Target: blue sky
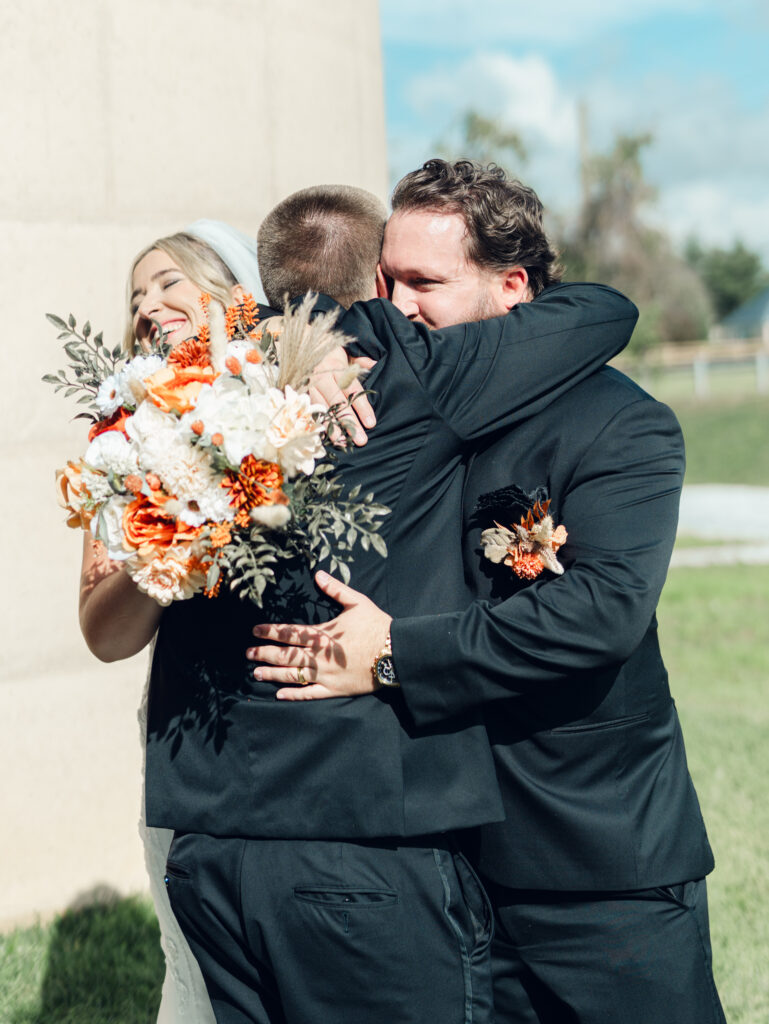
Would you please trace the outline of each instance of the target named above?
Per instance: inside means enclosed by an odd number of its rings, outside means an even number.
[[[657,189],[657,200],[646,209],[647,220],[665,227],[677,243],[695,234],[706,244],[729,246],[737,238],[761,252],[769,267],[769,6],[761,0],[628,0],[609,10],[604,0],[549,0],[533,5],[514,4],[509,0],[380,0],[390,165],[393,180],[434,153],[435,141],[446,135],[466,108],[499,118],[520,133],[531,153],[528,162],[510,170],[535,187],[548,207],[567,220],[579,198],[577,108],[580,100],[587,105],[590,149],[608,151],[616,134],[651,132],[655,139],[644,155],[645,176]]]

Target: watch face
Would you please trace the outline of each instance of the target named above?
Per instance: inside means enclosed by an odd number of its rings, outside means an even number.
[[[399,685],[396,680],[395,669],[392,657],[388,655],[384,655],[377,660],[376,665],[376,677],[378,682],[384,686],[395,686]]]

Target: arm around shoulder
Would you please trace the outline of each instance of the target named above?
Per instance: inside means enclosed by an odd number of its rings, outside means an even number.
[[[628,403],[604,426],[582,456],[565,495],[555,495],[557,520],[568,530],[568,541],[559,554],[566,571],[559,577],[545,572],[540,579],[498,604],[478,600],[462,612],[393,621],[392,630],[394,658],[404,697],[415,721],[422,726],[473,707],[571,678],[579,686],[579,677],[625,661],[639,644],[651,622],[664,582],[675,537],[684,464],[683,445],[679,427],[670,409],[647,399]]]
[[[153,599],[138,589],[120,563],[109,559],[102,544],[85,530],[81,572],[79,606],[80,627],[87,645],[93,654],[102,661],[111,662],[128,658],[140,652],[151,640],[159,625],[162,609]]]

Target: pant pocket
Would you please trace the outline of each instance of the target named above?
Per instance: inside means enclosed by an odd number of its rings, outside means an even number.
[[[375,909],[393,905],[398,902],[398,894],[394,891],[385,889],[365,888],[353,888],[345,886],[322,886],[300,885],[293,888],[295,898],[301,901],[327,907],[331,909]]]

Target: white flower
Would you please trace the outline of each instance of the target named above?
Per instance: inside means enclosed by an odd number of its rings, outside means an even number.
[[[83,463],[81,471],[81,478],[82,486],[88,493],[93,503],[93,506],[87,505],[87,507],[98,506],[111,497],[114,493],[113,489],[109,483],[107,475],[103,472],[94,470]]]
[[[231,465],[238,466],[244,457],[249,454],[275,462],[272,448],[266,449],[265,435],[272,417],[272,410],[269,394],[252,394],[242,381],[227,374],[217,378],[213,385],[204,387],[199,394],[195,410],[182,416],[182,424],[189,425],[196,420],[202,421],[207,435],[221,434],[224,453]]]
[[[100,510],[98,514],[98,526],[95,534],[107,549],[110,559],[120,561],[127,559],[133,552],[124,547],[123,518],[125,510],[134,498],[121,495],[114,495]]]
[[[230,506],[227,493],[221,486],[222,474],[215,469],[209,451],[191,444],[192,435],[188,424],[198,417],[195,410],[180,419],[159,409],[151,403],[144,402],[126,426],[139,451],[139,464],[144,471],[151,471],[159,477],[167,494],[179,501],[173,506],[179,519],[190,526],[198,526],[208,520],[233,520],[236,510]]]
[[[204,589],[206,576],[196,557],[194,545],[178,544],[171,548],[147,558],[136,555],[127,563],[126,568],[139,589],[147,594],[163,606],[169,605],[172,601],[189,599]]]
[[[143,382],[164,365],[164,360],[158,354],[136,356],[125,365],[120,374],[120,391],[123,400],[121,404],[136,407],[143,401],[147,393]]]
[[[87,449],[84,458],[85,462],[93,469],[99,470],[104,473],[111,471],[119,477],[123,477],[131,473],[136,473],[138,468],[137,452],[122,432],[118,430],[106,430],[96,436]],[[126,428],[132,420],[132,416],[126,423]]]
[[[324,427],[316,418],[314,414],[323,412],[323,406],[312,403],[308,395],[295,392],[290,386],[286,386],[285,394],[274,389],[269,393],[274,410],[267,433],[267,440],[277,451],[277,459],[285,476],[290,479],[300,473],[311,476],[316,462],[326,455],[320,439]]]
[[[122,406],[135,407],[145,398],[146,392],[143,381],[163,365],[163,359],[156,354],[146,356],[137,356],[122,366],[120,370],[104,379],[99,388],[95,400],[102,417],[109,417]]]
[[[102,381],[95,398],[95,402],[100,413],[103,418],[109,417],[123,404],[120,387],[120,374],[111,374]]]
[[[249,352],[259,351],[249,341],[238,339],[230,343],[226,355],[236,358],[241,368],[241,375],[251,393],[257,395],[266,393],[270,389],[276,386],[278,375],[277,365],[262,359],[258,362],[250,362],[247,357]]]

